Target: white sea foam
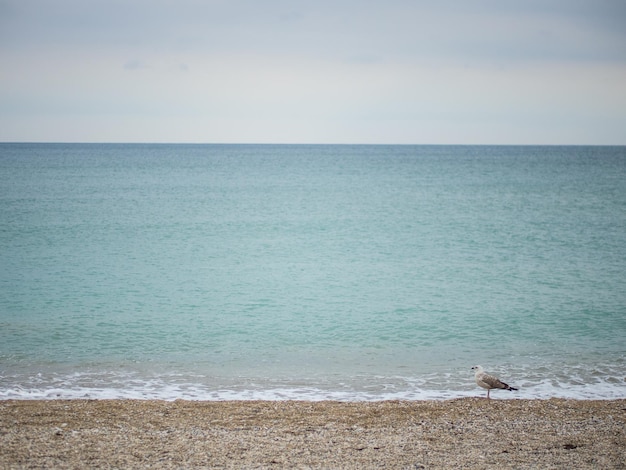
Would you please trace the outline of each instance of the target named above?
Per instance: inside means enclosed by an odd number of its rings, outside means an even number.
[[[185,377],[174,375],[163,377],[141,378],[134,374],[124,374],[116,375],[108,373],[100,376],[96,374],[71,374],[63,377],[55,376],[46,379],[41,376],[32,377],[30,382],[25,382],[23,377],[0,377],[0,400],[59,399],[154,399],[170,401],[179,399],[205,401],[241,400],[366,401],[401,400],[443,400],[467,397],[482,397],[484,391],[475,387],[469,373],[463,382],[451,374],[446,377],[431,376],[416,378],[392,377],[358,377],[350,383],[328,383],[318,386],[311,381],[307,383],[297,383],[242,379],[233,379],[218,381],[213,384],[205,377]],[[623,378],[612,376],[596,377],[592,380],[580,376],[557,380],[552,377],[526,379],[522,376],[516,380],[513,374],[511,383],[520,389],[516,392],[496,391],[492,397],[496,399],[539,399],[560,398],[589,400],[594,399],[626,399],[626,383]]]

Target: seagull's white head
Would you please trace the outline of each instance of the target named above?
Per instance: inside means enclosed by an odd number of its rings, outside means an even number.
[[[478,365],[471,367],[471,370],[475,370],[478,373],[482,373],[483,371],[483,367],[479,365]]]

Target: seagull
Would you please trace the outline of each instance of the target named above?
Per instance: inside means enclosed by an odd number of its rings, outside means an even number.
[[[514,391],[519,389],[510,386],[497,378],[484,372],[482,366],[476,365],[470,369],[475,370],[475,380],[478,385],[483,388],[487,389],[487,399],[491,399],[490,398],[489,394],[491,389],[502,389]]]

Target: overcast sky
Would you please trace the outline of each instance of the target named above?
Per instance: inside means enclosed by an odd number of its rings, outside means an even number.
[[[622,0],[249,0],[0,0],[0,141],[324,143],[507,144],[626,144],[626,1]]]

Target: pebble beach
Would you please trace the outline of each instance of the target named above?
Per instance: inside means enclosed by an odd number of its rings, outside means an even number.
[[[626,468],[626,400],[533,400],[465,398],[445,401],[321,402],[285,401],[239,401],[67,400],[9,400],[0,402],[0,468],[388,468],[411,469],[456,468]]]

